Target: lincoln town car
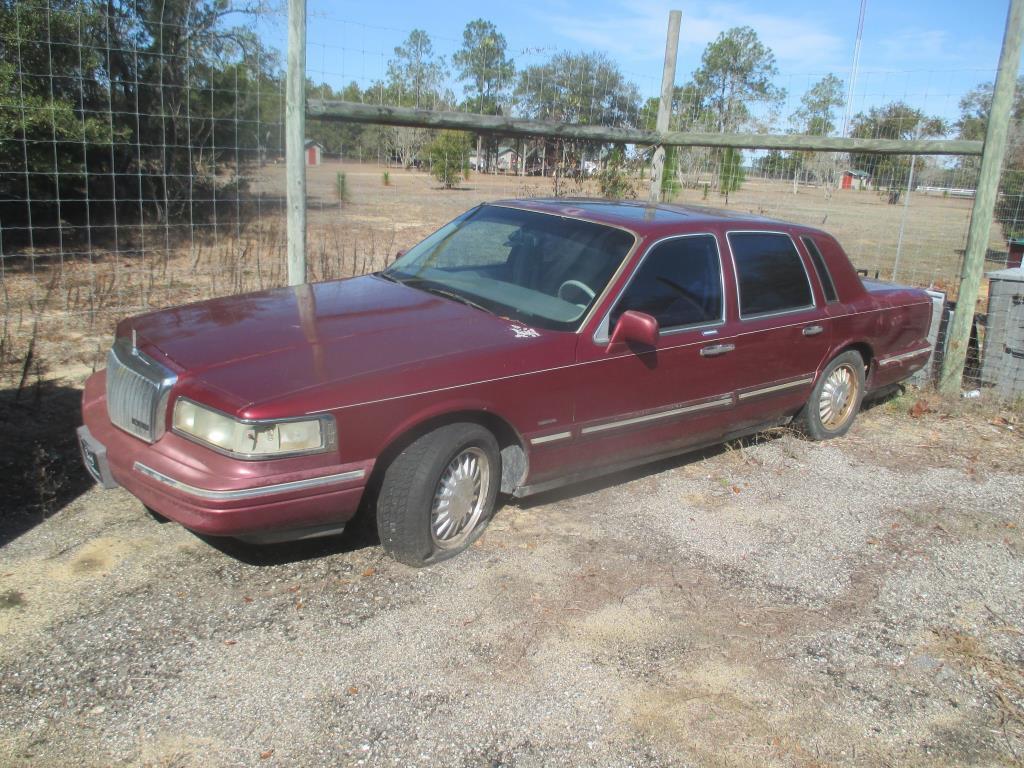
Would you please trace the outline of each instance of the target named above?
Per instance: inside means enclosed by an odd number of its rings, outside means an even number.
[[[602,200],[506,200],[477,206],[447,224],[375,274],[204,301],[120,321],[105,367],[86,382],[79,439],[86,467],[104,487],[121,486],[157,513],[201,534],[266,543],[339,533],[358,512],[375,522],[384,549],[398,560],[418,567],[461,552],[482,534],[502,495],[517,497],[793,422],[812,441],[837,437],[849,430],[865,395],[893,386],[922,367],[929,359],[930,298],[921,290],[861,280],[836,239],[821,230],[751,215],[693,207]]]

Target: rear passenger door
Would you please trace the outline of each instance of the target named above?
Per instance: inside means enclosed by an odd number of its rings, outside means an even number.
[[[737,297],[735,336],[735,376],[738,426],[755,425],[795,413],[808,400],[817,372],[830,348],[831,330],[821,291],[811,282],[811,269],[789,233],[776,231],[730,231],[726,237],[736,276]]]

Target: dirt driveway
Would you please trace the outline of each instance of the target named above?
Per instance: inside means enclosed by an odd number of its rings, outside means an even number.
[[[343,765],[854,766],[1020,765],[1024,756],[1024,444],[1018,427],[981,415],[907,414],[906,398],[865,412],[847,439],[816,445],[787,434],[681,459],[501,509],[487,535],[468,554],[440,567],[415,572],[384,558],[379,548],[351,538],[266,550],[210,545],[172,524],[159,524],[125,492],[92,489],[0,550],[0,765],[301,766]]]

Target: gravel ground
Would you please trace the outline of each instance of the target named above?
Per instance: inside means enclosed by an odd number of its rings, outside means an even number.
[[[892,403],[866,411],[846,439],[816,445],[786,433],[663,463],[502,508],[481,542],[457,560],[419,572],[397,564],[355,537],[262,549],[200,540],[174,524],[159,524],[128,493],[93,488],[0,550],[0,765],[294,766],[349,765],[415,766],[795,766],[1024,765],[1024,484],[1021,427],[978,415],[925,414],[913,419]]]

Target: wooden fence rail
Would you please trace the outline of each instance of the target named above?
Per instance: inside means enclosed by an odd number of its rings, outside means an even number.
[[[760,149],[856,152],[909,155],[982,155],[983,141],[928,139],[909,140],[848,138],[802,135],[732,134],[650,130],[592,125],[568,124],[457,112],[446,112],[333,100],[307,99],[307,114],[310,118],[385,125],[472,131],[522,137],[544,137],[612,143],[622,143],[657,146],[731,147],[745,149]]]

